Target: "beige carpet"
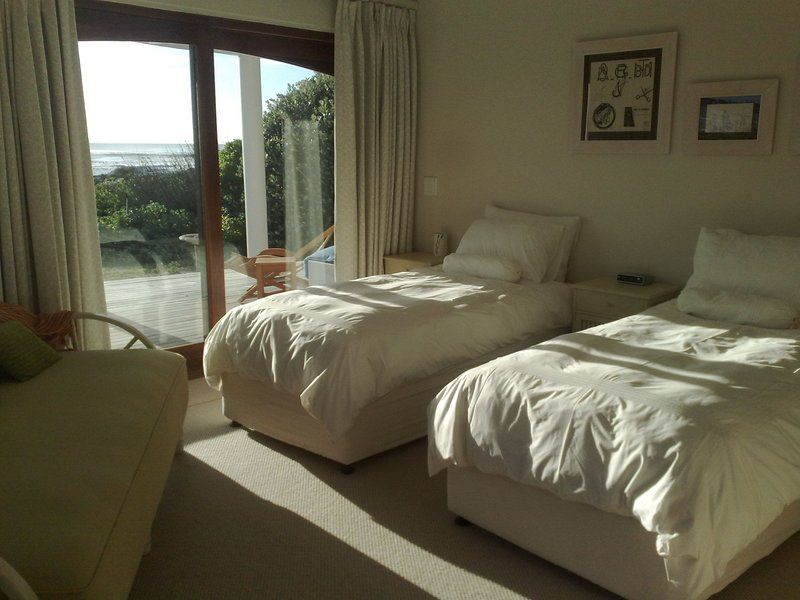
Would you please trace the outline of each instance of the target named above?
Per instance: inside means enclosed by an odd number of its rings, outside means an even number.
[[[229,427],[213,394],[193,382],[194,399],[186,420],[186,453],[177,456],[154,527],[151,553],[143,558],[131,599],[318,598],[571,598],[612,598],[609,593],[478,528],[455,526],[447,509],[444,476],[427,478],[424,440],[358,463],[356,472],[346,477],[330,462],[244,430]],[[800,535],[796,535],[767,559],[756,565],[719,596],[726,598],[798,598]]]
[[[204,403],[209,401],[221,399],[221,392],[218,391],[210,387],[203,378],[190,379],[188,386],[189,398],[189,406]]]

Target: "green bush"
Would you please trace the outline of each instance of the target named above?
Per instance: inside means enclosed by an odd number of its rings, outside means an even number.
[[[141,206],[135,206],[129,209],[118,209],[98,219],[101,226],[116,231],[125,229],[138,231],[145,240],[154,240],[170,238],[197,231],[197,226],[192,215],[185,209],[171,209],[161,202],[150,202]]]
[[[243,171],[242,152],[242,141],[237,139],[226,143],[219,153],[221,202],[222,208],[222,223],[223,237],[226,243],[234,245],[240,254],[246,255],[246,234]]]

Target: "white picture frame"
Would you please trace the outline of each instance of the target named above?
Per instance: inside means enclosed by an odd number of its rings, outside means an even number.
[[[570,149],[575,153],[668,154],[670,146],[678,32],[658,34],[580,42],[573,47],[573,61],[570,135]]]
[[[772,153],[779,80],[775,79],[692,83],[687,88],[682,147],[687,154],[746,155],[767,155]]]

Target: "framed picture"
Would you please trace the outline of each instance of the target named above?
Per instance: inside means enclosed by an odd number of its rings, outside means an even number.
[[[571,106],[572,120],[570,131],[571,148],[575,153],[669,153],[677,38],[677,32],[661,34],[582,42],[575,45],[573,55],[573,97]]]
[[[687,153],[696,154],[771,154],[772,148],[778,86],[778,79],[740,81],[690,84],[688,88],[684,129],[684,146]]]

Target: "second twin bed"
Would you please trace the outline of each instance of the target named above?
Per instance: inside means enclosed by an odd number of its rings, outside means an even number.
[[[447,468],[449,508],[457,514],[626,598],[705,598],[718,591],[800,529],[800,329],[800,238],[750,236],[728,230],[703,230],[695,253],[694,274],[679,298],[636,315],[581,332],[568,334],[468,371],[441,391],[430,408],[429,467],[432,474]]]

